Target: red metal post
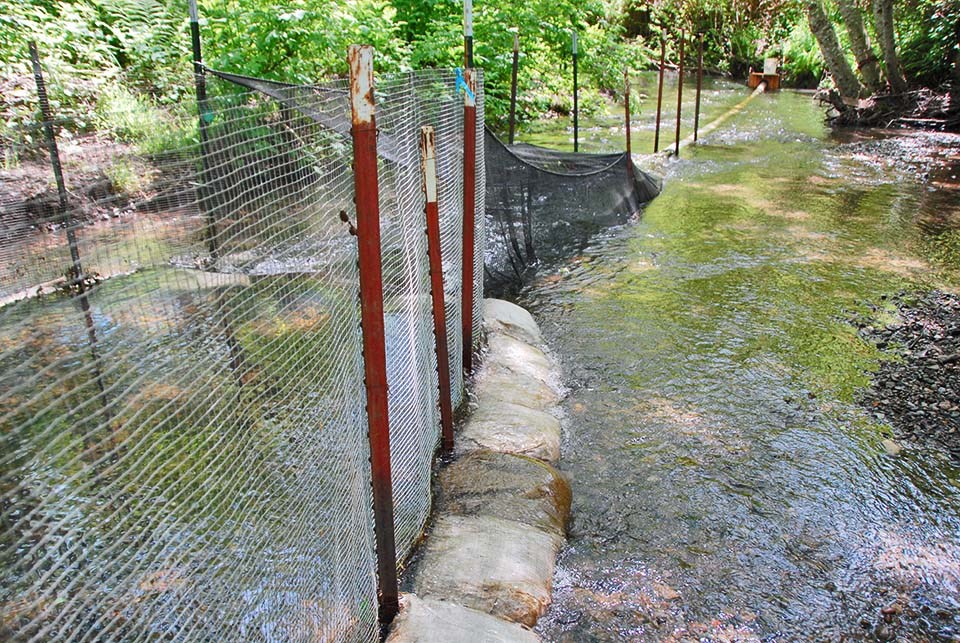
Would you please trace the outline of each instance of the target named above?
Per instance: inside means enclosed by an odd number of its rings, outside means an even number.
[[[435,146],[435,129],[431,126],[421,127],[420,149],[421,153],[422,185],[426,204],[425,211],[427,228],[429,265],[439,389],[439,401],[441,424],[442,447],[445,452],[452,452],[454,445],[452,403],[450,381],[449,357],[447,340],[438,201],[438,193]]]
[[[703,33],[699,33],[698,58],[697,84],[696,93],[695,114],[694,129],[693,139],[695,143],[698,139],[698,133],[701,104],[701,96],[703,72]]]
[[[476,108],[475,97],[476,87],[474,69],[464,69],[464,79],[470,91],[465,93],[464,114],[463,192],[462,267],[462,299],[461,303],[462,317],[463,354],[463,368],[468,373],[472,372],[473,340],[473,321],[475,230],[476,157]]]
[[[662,103],[664,76],[665,54],[666,31],[662,29],[661,38],[661,52],[659,70],[658,92],[655,133],[654,149],[654,153],[659,152],[660,125],[661,123]]]
[[[399,610],[392,487],[385,345],[377,163],[377,131],[375,119],[373,60],[373,47],[354,45],[349,47],[350,91],[354,161],[354,178],[359,264],[360,294],[364,365],[373,495],[379,588],[379,617],[382,625],[389,624]]]
[[[680,35],[680,54],[678,78],[678,94],[677,105],[676,128],[675,156],[679,156],[681,123],[682,101],[682,96],[684,73],[684,55],[685,47],[684,32],[681,28]]]

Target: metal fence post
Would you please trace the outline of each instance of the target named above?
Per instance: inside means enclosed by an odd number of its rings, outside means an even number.
[[[572,35],[572,60],[573,82],[573,116],[574,138],[574,152],[579,152],[579,146],[578,91],[578,37],[575,30]]]
[[[209,165],[209,137],[207,126],[212,116],[207,101],[205,69],[202,62],[202,57],[197,0],[189,0],[189,11],[196,97],[198,106],[202,179],[201,184],[201,197],[199,201],[201,208],[206,210],[206,225],[207,245],[212,259],[216,261],[218,257],[218,247],[216,223],[210,204],[203,206],[204,200],[202,193],[208,189],[210,176]]]
[[[702,32],[699,34],[698,55],[698,60],[697,83],[696,92],[695,115],[693,141],[696,142],[698,139],[698,133],[701,104],[701,96],[703,72],[703,42],[704,36]]]
[[[661,49],[659,73],[656,120],[654,147],[654,154],[659,151],[660,128],[661,122],[662,102],[664,79],[665,51],[666,33],[663,29],[661,35]]]
[[[631,91],[631,87],[629,75],[629,70],[625,68],[624,75],[624,101],[625,121],[626,151],[628,162],[628,174],[632,179],[633,175],[633,163],[632,154],[631,131],[630,96]]]
[[[516,108],[518,77],[519,53],[519,34],[515,32],[513,43],[513,53],[511,83],[510,112],[509,110],[509,144],[513,145],[515,138]]]
[[[680,53],[678,83],[677,113],[676,120],[676,129],[675,148],[674,155],[678,157],[680,146],[681,119],[682,107],[682,96],[684,73],[684,63],[685,41],[684,30],[680,29]]]
[[[464,79],[467,86],[464,102],[463,201],[462,260],[461,300],[463,348],[463,369],[468,373],[472,372],[473,340],[473,297],[475,240],[476,178],[476,93],[475,73],[473,69],[464,69]]]
[[[57,211],[60,222],[66,233],[72,263],[65,273],[65,282],[68,289],[76,291],[84,319],[90,351],[93,359],[94,376],[103,408],[107,410],[108,404],[101,360],[98,348],[98,339],[87,292],[88,288],[87,276],[83,268],[75,228],[68,213],[68,197],[53,122],[53,116],[45,86],[38,50],[35,41],[30,41],[28,45],[43,121],[43,129],[58,192],[58,204]]]
[[[445,452],[451,452],[454,446],[452,403],[450,381],[449,356],[447,338],[439,217],[435,143],[436,139],[435,131],[432,126],[421,127],[420,146],[421,155],[422,187],[425,197],[426,232],[428,237],[428,253],[438,377],[439,401],[441,424],[442,447]]]
[[[355,199],[356,208],[363,352],[374,510],[379,593],[379,618],[382,625],[388,625],[399,610],[390,449],[384,322],[377,160],[377,131],[375,117],[373,46],[351,45],[349,55]]]
[[[473,68],[473,4],[472,0],[464,0],[464,66],[467,68]]]

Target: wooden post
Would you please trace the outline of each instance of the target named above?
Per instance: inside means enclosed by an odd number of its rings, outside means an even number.
[[[464,66],[471,69],[474,65],[473,50],[473,4],[472,0],[464,0]]]
[[[518,75],[519,53],[519,35],[515,31],[513,43],[513,54],[511,84],[511,91],[509,121],[509,135],[508,142],[512,145],[515,139],[516,105],[517,93]]]
[[[476,87],[474,70],[469,68],[464,70],[464,79],[469,90],[465,92],[464,105],[463,200],[461,307],[461,315],[463,346],[463,367],[466,374],[472,372],[473,338],[473,321],[475,230],[476,152],[476,106],[475,97]]]
[[[699,33],[698,56],[698,63],[696,95],[694,131],[693,138],[695,143],[698,139],[698,134],[701,103],[701,96],[703,72],[703,33]]]
[[[385,344],[377,160],[377,130],[375,118],[373,47],[353,45],[349,47],[350,92],[354,162],[354,176],[363,350],[377,557],[379,605],[379,618],[382,625],[388,625],[399,611],[390,447]]]
[[[574,31],[572,35],[572,55],[573,77],[573,116],[574,138],[574,152],[579,152],[578,101],[578,42],[577,33]]]
[[[678,83],[677,113],[676,120],[676,129],[675,156],[679,156],[680,142],[681,121],[682,107],[682,96],[684,73],[684,57],[685,49],[684,30],[680,29],[680,51]]]
[[[439,401],[441,424],[442,447],[445,452],[452,452],[454,445],[452,403],[450,381],[449,356],[447,336],[438,201],[438,192],[435,144],[435,129],[431,126],[421,127],[420,148],[421,154],[422,188],[425,198],[426,231],[428,238],[428,253],[438,377]]]
[[[661,35],[661,50],[659,72],[657,106],[655,132],[654,149],[654,153],[659,152],[660,127],[661,123],[662,103],[664,79],[665,53],[666,30],[662,28]]]

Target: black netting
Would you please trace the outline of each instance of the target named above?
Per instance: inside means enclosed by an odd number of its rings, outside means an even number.
[[[485,156],[486,186],[485,193],[486,237],[484,286],[487,294],[499,294],[520,286],[531,268],[539,262],[560,258],[582,248],[590,237],[602,229],[625,222],[660,192],[660,180],[637,168],[626,153],[592,154],[561,152],[527,144],[505,145],[490,130],[485,130]]]

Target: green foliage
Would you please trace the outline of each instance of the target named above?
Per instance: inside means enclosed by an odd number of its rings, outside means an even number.
[[[764,55],[785,49],[787,82],[811,87],[821,75],[822,61],[798,0],[510,0],[475,4],[475,63],[485,70],[488,120],[501,123],[508,110],[514,31],[521,37],[518,110],[522,120],[570,110],[572,83],[570,40],[573,30],[580,35],[580,80],[583,111],[601,104],[602,94],[620,95],[623,71],[653,67],[659,55],[660,40],[666,31],[668,64],[678,63],[677,38],[682,28],[694,44],[697,33],[705,33],[705,66],[738,76],[761,65]],[[171,121],[166,113],[192,105],[193,91],[187,0],[0,0],[0,140],[5,150],[28,149],[37,142],[37,105],[27,50],[27,39],[37,40],[47,75],[52,106],[66,133],[100,129],[157,153],[196,137],[195,124],[180,111]],[[391,72],[414,68],[463,65],[462,0],[200,0],[205,62],[226,71],[287,81],[307,83],[347,74],[345,51],[352,42],[376,46],[378,71]],[[952,0],[915,0],[897,4],[897,25],[906,75],[918,83],[937,84],[948,77],[952,60],[959,55],[960,6]],[[840,40],[846,37],[835,14]],[[4,152],[7,164],[18,153]]]
[[[797,87],[816,88],[823,73],[823,62],[819,47],[814,36],[810,31],[806,21],[801,21],[792,30],[784,45],[785,73],[785,81],[789,84]]]
[[[926,86],[937,86],[950,76],[952,61],[960,61],[960,6],[955,0],[917,0],[898,6],[897,24],[899,29],[902,66],[909,81]]]

